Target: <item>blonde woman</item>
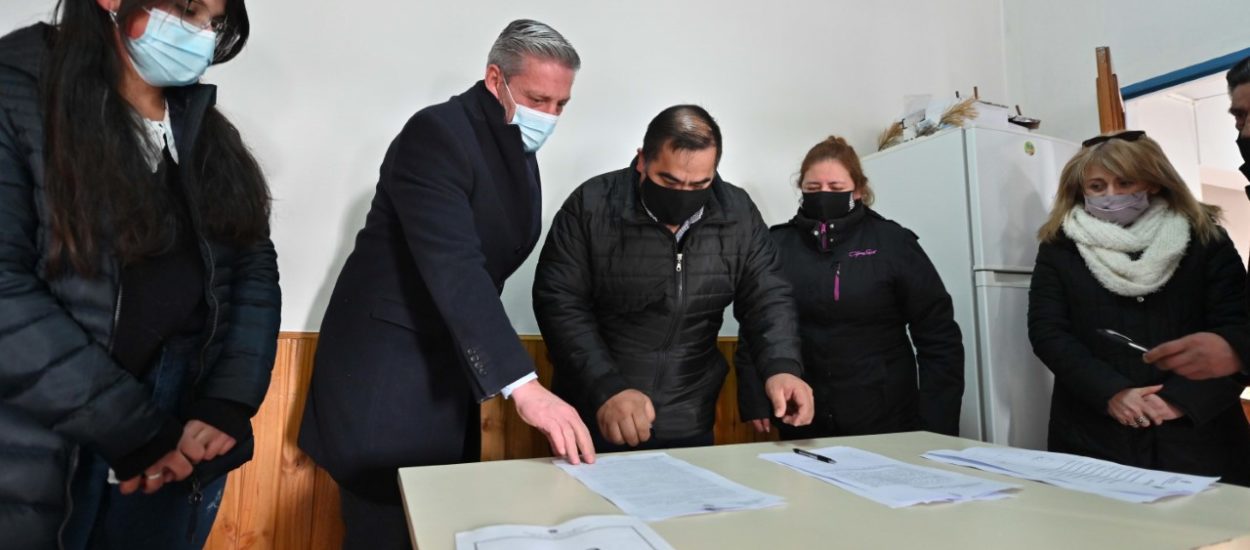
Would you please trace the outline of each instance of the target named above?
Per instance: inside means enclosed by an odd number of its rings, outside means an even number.
[[[1156,142],[1138,130],[1094,137],[1065,165],[1051,216],[1039,232],[1040,244],[1030,292],[1029,335],[1036,355],[1052,370],[1056,378],[1049,429],[1049,449],[1162,470],[1223,477],[1225,482],[1250,484],[1250,427],[1238,404],[1243,387],[1229,378],[1194,381],[1163,371],[1144,361],[1142,352],[1099,333],[1109,328],[1147,347],[1195,334],[1208,334],[1242,349],[1248,337],[1244,266],[1227,235],[1217,222],[1219,209],[1200,203],[1193,197]]]

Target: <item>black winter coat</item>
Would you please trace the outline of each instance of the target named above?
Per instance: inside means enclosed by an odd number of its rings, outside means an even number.
[[[1035,353],[1055,375],[1049,426],[1048,449],[1114,461],[1121,464],[1193,474],[1224,476],[1224,481],[1250,484],[1250,428],[1239,404],[1243,386],[1230,378],[1196,381],[1170,374],[1142,362],[1140,353],[1096,335],[1096,329],[1113,329],[1149,347],[1197,332],[1213,332],[1244,350],[1250,337],[1245,291],[1245,272],[1235,248],[1226,235],[1205,245],[1194,234],[1184,256],[1170,280],[1159,291],[1135,299],[1114,294],[1099,284],[1069,237],[1040,245],[1031,285],[1028,315],[1029,335]],[[1158,395],[1185,412],[1185,416],[1157,427],[1126,428],[1105,412],[1110,398],[1123,389],[1163,384]]]
[[[499,300],[506,279],[521,265],[538,241],[541,204],[536,167],[531,178],[518,127],[506,123],[502,106],[480,81],[464,93],[414,114],[391,144],[384,159],[370,212],[336,283],[321,328],[313,377],[300,435],[299,445],[337,480],[355,492],[394,501],[398,499],[394,472],[397,467],[461,462],[479,457],[477,404],[535,369]]]
[[[755,359],[767,376],[782,372],[802,374],[794,308],[788,283],[780,276],[777,254],[758,211],[745,191],[716,177],[701,220],[692,225],[679,243],[668,228],[650,218],[639,201],[639,173],[631,167],[594,177],[575,190],[555,216],[536,271],[533,293],[535,312],[555,369],[554,391],[576,406],[592,430],[597,430],[596,413],[607,399],[629,388],[648,394],[656,411],[653,433],[660,439],[686,438],[710,432],[715,420],[715,405],[728,367],[716,344],[725,308],[733,302],[735,317],[760,344]]]
[[[964,381],[964,353],[960,328],[954,320],[952,301],[935,269],[912,232],[864,206],[849,214],[844,225],[836,223],[829,251],[821,251],[817,243],[817,223],[801,216],[771,229],[788,279],[793,285],[798,312],[806,380],[813,387],[817,413],[810,427],[784,432],[787,437],[821,437],[923,430],[958,436]],[[761,388],[739,384],[740,400],[751,405],[741,411],[743,419],[771,418],[772,412]],[[743,333],[735,362],[741,380],[758,381],[749,352],[755,341]]]
[[[116,319],[120,269],[116,261],[104,261],[99,276],[90,279],[71,275],[50,279],[43,270],[50,230],[44,199],[44,135],[39,96],[39,77],[52,27],[36,24],[0,39],[0,530],[5,548],[46,548],[58,545],[58,533],[68,514],[67,496],[80,448],[87,447],[113,465],[171,428],[181,431],[180,422],[157,410],[150,400],[150,390],[111,358],[109,344]],[[231,401],[255,412],[266,392],[275,354],[280,317],[280,294],[275,252],[269,239],[242,250],[206,239],[197,227],[209,308],[203,352],[195,373],[194,398]],[[165,91],[180,158],[193,159],[201,119],[216,97],[213,86],[197,85]],[[241,440],[229,455],[198,467],[196,475],[213,476],[250,458],[252,439]],[[193,163],[185,162],[179,168],[187,172]]]

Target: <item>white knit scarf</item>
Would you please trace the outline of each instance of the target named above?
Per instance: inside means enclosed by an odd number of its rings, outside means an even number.
[[[1118,295],[1129,297],[1143,296],[1157,291],[1171,278],[1184,254],[1190,239],[1190,224],[1183,215],[1175,211],[1162,199],[1154,198],[1148,209],[1128,228],[1093,217],[1080,207],[1073,208],[1063,222],[1063,230],[1076,244],[1080,254],[1096,279],[1108,290]],[[1138,260],[1132,260],[1129,254],[1142,252]]]

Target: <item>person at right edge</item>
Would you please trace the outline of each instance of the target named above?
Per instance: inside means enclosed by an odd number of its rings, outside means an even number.
[[[1146,354],[1144,360],[1158,367],[1192,379],[1207,379],[1233,375],[1241,384],[1250,384],[1250,338],[1241,339],[1242,346],[1218,337],[1210,333],[1201,332],[1161,344]],[[1250,110],[1250,58],[1246,58],[1234,65],[1226,75],[1230,98],[1230,110],[1238,134],[1237,145],[1244,162],[1240,168],[1241,172],[1250,180],[1250,130],[1245,123]],[[1247,298],[1250,298],[1250,278],[1247,278]],[[1246,185],[1247,198],[1250,199],[1250,185]]]
[[[1195,475],[1220,476],[1223,482],[1250,486],[1250,427],[1238,401],[1244,387],[1228,376],[1196,381],[1145,364],[1140,353],[1118,341],[1100,336],[1097,332],[1108,328],[1147,346],[1203,332],[1243,348],[1247,345],[1246,273],[1232,241],[1218,224],[1219,208],[1197,202],[1155,141],[1138,130],[1092,137],[1064,167],[1050,218],[1039,231],[1040,243],[1029,293],[1028,328],[1035,355],[1055,374],[1047,443],[1050,451],[1081,455],[1126,465]]]
[[[812,147],[802,162],[798,184],[802,192],[801,208],[791,221],[771,228],[787,278],[793,286],[798,311],[805,381],[812,387],[815,398],[814,422],[804,428],[777,424],[784,440],[922,430],[957,436],[964,384],[964,354],[960,329],[954,320],[952,300],[914,233],[872,210],[874,195],[854,150],[843,138],[832,136]],[[750,351],[755,342],[743,333],[735,360],[739,375],[741,416],[761,432],[770,431],[769,409],[758,386]]]

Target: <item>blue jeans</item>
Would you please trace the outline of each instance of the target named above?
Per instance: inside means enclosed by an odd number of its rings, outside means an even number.
[[[117,486],[107,483],[109,466],[101,457],[85,448],[80,448],[78,464],[71,486],[71,512],[65,531],[64,541],[66,550],[150,550],[201,549],[211,529],[219,507],[226,480],[224,475],[203,485],[191,478],[166,485],[150,496],[140,492],[122,496]],[[151,389],[153,403],[162,410],[175,415],[191,381],[185,379],[198,355],[197,339],[179,339],[165,345],[156,364],[143,381]]]

